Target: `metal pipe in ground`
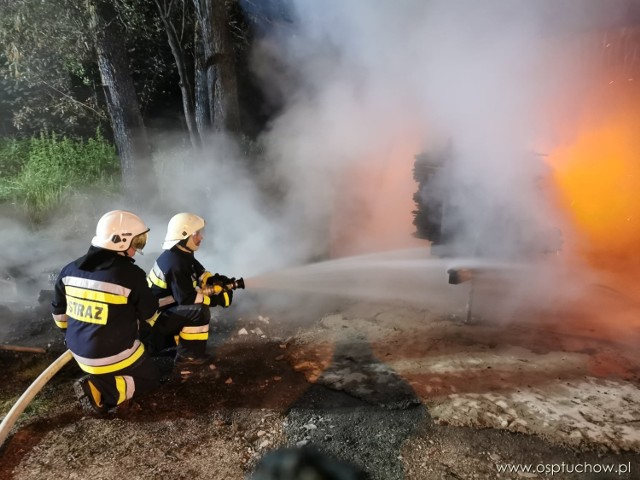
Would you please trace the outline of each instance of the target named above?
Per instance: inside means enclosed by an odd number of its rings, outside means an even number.
[[[70,350],[67,350],[39,375],[36,379],[21,396],[7,414],[0,425],[0,447],[3,445],[17,419],[35,396],[58,371],[73,358]]]
[[[470,284],[468,298],[466,306],[466,316],[464,322],[466,324],[472,323],[472,310],[474,297],[475,275],[474,269],[466,268],[450,268],[447,272],[449,276],[449,284],[453,284],[455,285],[469,281]]]

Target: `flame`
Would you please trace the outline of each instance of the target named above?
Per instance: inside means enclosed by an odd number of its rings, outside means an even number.
[[[555,146],[544,149],[551,167],[556,201],[568,221],[563,229],[565,236],[564,256],[570,273],[569,284],[578,286],[579,298],[567,305],[561,316],[561,323],[571,330],[593,332],[604,338],[622,340],[637,339],[640,325],[640,260],[635,252],[640,245],[640,86],[634,79],[639,69],[632,54],[640,43],[640,28],[592,32],[553,43],[552,71],[558,73],[554,91],[539,105],[550,127],[545,140]],[[583,269],[585,262],[592,268]]]
[[[550,162],[554,168],[554,178],[560,194],[560,201],[570,213],[577,231],[581,234],[576,246],[579,252],[595,266],[606,269],[619,269],[622,262],[627,267],[640,268],[640,262],[632,260],[635,251],[640,245],[640,142],[639,136],[640,116],[635,112],[640,106],[637,102],[630,102],[628,97],[617,97],[618,101],[606,106],[599,101],[593,114],[579,126],[574,142],[559,147],[550,155]]]

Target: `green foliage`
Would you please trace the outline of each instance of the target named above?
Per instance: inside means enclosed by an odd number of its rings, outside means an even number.
[[[99,103],[99,81],[94,61],[83,2],[68,0],[47,1],[33,0],[14,0],[0,10],[0,106],[4,113],[0,112],[0,136],[18,134],[29,136],[45,129],[90,136],[98,125],[106,125],[107,119],[106,111]]]
[[[120,168],[115,148],[106,141],[99,130],[95,136],[87,141],[77,140],[51,133],[41,133],[40,136],[27,139],[15,139],[0,141],[0,201],[10,201],[24,206],[33,221],[40,221],[48,211],[56,207],[72,194],[80,192],[107,193],[119,190],[120,181],[119,174]]]
[[[17,177],[28,159],[29,152],[30,140],[12,138],[6,140],[0,141],[0,179]]]

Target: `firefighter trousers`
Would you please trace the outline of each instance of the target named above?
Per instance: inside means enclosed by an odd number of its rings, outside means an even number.
[[[144,394],[156,388],[160,385],[160,372],[151,358],[145,352],[135,363],[123,369],[117,371],[105,374],[89,374],[89,379],[101,393],[101,399],[102,403],[107,409],[112,408],[126,401]]]
[[[179,305],[168,308],[160,313],[154,324],[142,340],[145,345],[152,355],[157,355],[167,349],[177,346],[177,355],[188,357],[201,357],[205,354],[209,332],[209,324],[212,317],[208,306],[203,304],[194,304],[192,305]]]

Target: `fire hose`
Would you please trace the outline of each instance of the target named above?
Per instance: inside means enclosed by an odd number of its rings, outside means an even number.
[[[66,364],[73,358],[70,350],[67,350],[42,372],[36,379],[27,389],[17,401],[4,418],[0,426],[0,447],[2,446],[15,422],[31,401],[35,396],[54,375]]]
[[[71,351],[67,350],[51,364],[48,368],[43,371],[22,395],[7,414],[0,425],[0,448],[8,436],[11,429],[16,422],[19,416],[25,409],[34,397],[59,370],[73,358]],[[243,278],[236,279],[230,279],[229,283],[221,285],[218,284],[212,285],[202,291],[209,295],[216,295],[224,291],[228,291],[238,289],[245,289],[245,283]]]

